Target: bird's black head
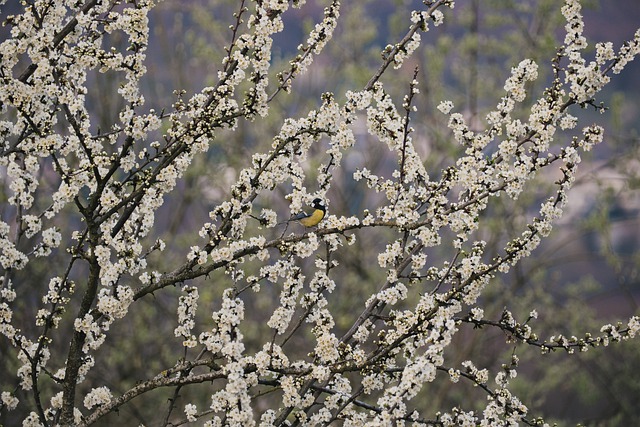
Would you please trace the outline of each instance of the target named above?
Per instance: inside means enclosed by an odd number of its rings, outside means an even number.
[[[319,209],[323,211],[324,211],[327,209],[323,200],[319,198],[316,198],[312,201],[311,206],[315,209]]]

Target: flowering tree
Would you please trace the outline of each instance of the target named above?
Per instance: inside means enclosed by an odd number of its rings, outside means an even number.
[[[418,71],[410,70],[404,98],[394,100],[383,79],[401,75],[426,34],[436,36],[455,5],[450,0],[426,0],[407,17],[407,32],[385,48],[377,68],[363,86],[337,93],[324,93],[317,108],[282,119],[278,131],[256,144],[232,183],[206,183],[218,193],[204,223],[187,222],[190,248],[176,255],[177,242],[162,240],[158,214],[196,162],[217,160],[207,155],[243,126],[268,119],[274,103],[288,95],[330,41],[341,16],[341,2],[331,1],[287,65],[272,71],[272,41],[284,28],[284,18],[305,1],[239,1],[215,83],[189,97],[178,89],[173,105],[147,110],[142,89],[153,1],[25,1],[23,11],[5,18],[12,34],[0,45],[2,178],[6,200],[0,224],[2,279],[0,295],[0,330],[3,336],[2,415],[22,414],[24,425],[91,425],[143,399],[166,405],[152,425],[203,423],[207,425],[396,425],[544,425],[509,388],[519,363],[516,349],[502,367],[492,372],[470,359],[454,365],[449,352],[456,335],[467,324],[472,335],[496,328],[522,347],[575,352],[634,337],[640,329],[637,316],[616,325],[606,325],[594,334],[584,331],[543,338],[535,331],[536,307],[523,319],[506,308],[498,319],[485,318],[482,297],[503,274],[532,254],[562,215],[583,154],[604,140],[604,130],[598,125],[578,125],[580,107],[605,111],[595,96],[640,52],[640,29],[619,49],[607,42],[595,44],[595,56],[589,60],[579,1],[566,0],[562,7],[565,35],[551,63],[542,65],[524,57],[513,68],[489,114],[474,124],[449,100],[436,103],[461,154],[436,170],[429,170],[412,123],[420,123]],[[485,242],[492,207],[506,198],[516,200],[541,175],[555,175],[555,182],[527,223],[496,247]],[[423,403],[433,383],[444,376],[462,391],[473,385],[487,396],[479,410],[460,403],[434,411]],[[98,72],[117,77],[121,109],[106,124],[98,124],[88,100]],[[171,335],[154,321],[128,335],[120,332],[129,319],[160,307],[165,298],[178,301],[170,319]],[[387,147],[393,162],[351,167],[345,159],[362,149],[364,127],[367,140]],[[143,348],[131,346],[148,332],[165,352],[145,354],[133,381],[129,373],[108,370],[116,355],[133,365]],[[370,205],[352,214],[332,209],[332,192],[344,185],[369,196]],[[330,210],[314,229],[287,223],[288,213],[298,213],[316,197],[325,201]],[[371,292],[347,294],[346,283],[355,252],[364,271],[356,281]],[[552,76],[545,89],[528,97],[541,68],[548,67]]]

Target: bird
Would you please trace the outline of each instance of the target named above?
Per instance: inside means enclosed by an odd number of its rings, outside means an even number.
[[[326,209],[325,202],[319,198],[315,198],[310,205],[313,209],[313,211],[309,213],[307,212],[302,212],[292,217],[289,221],[297,221],[306,227],[312,227],[317,225],[324,217],[326,213]]]

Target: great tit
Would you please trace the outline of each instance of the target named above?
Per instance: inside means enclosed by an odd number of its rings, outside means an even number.
[[[324,217],[326,213],[326,207],[324,201],[319,198],[315,198],[310,205],[313,209],[313,211],[309,213],[305,212],[302,212],[292,217],[291,219],[299,222],[306,227],[312,227],[317,225]]]

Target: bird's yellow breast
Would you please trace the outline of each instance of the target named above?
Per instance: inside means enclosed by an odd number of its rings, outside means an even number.
[[[311,227],[317,225],[323,218],[325,214],[325,212],[319,209],[315,209],[313,213],[309,216],[300,219],[299,222],[306,227]]]

